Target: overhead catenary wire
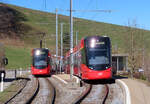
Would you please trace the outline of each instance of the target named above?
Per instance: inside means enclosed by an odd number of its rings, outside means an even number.
[[[82,6],[83,10],[88,10],[88,8],[90,8],[92,3],[94,2],[92,0],[88,0],[87,3],[87,5],[86,6]],[[73,20],[75,27],[74,29],[76,32],[77,35],[79,31],[78,26],[78,22],[79,20],[78,19],[74,19],[74,22]],[[86,12],[79,13],[77,11],[75,15],[77,16],[74,17],[78,18],[76,17],[80,18],[84,18],[84,17],[86,13]],[[77,1],[80,2],[80,0]],[[78,13],[79,15],[77,15]],[[84,7],[84,8],[83,9],[83,7]],[[77,33],[77,31],[78,31],[78,32]]]
[[[88,4],[87,4],[86,8],[88,11],[88,7],[89,9],[91,5],[93,1],[94,0],[89,0]],[[84,14],[86,13],[82,14],[83,18],[84,16]]]
[[[47,4],[46,0],[43,0],[42,5],[44,11],[48,10],[47,9]]]
[[[106,12],[111,13],[113,11],[111,10],[100,10],[97,9],[93,10],[72,10],[72,12]],[[57,9],[60,11],[70,11],[68,9],[64,10],[65,9]]]
[[[82,8],[83,10],[88,10],[89,7],[90,9],[90,7],[93,2],[92,0],[88,0],[87,3],[87,5],[83,6],[78,5],[81,6],[78,8]],[[85,14],[85,12],[81,13],[75,14],[76,16],[75,17],[83,18]],[[76,0],[80,3],[81,0]],[[85,8],[83,8],[83,7],[84,7]]]

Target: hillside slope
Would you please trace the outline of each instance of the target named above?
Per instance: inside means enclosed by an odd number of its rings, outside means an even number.
[[[55,24],[55,14],[51,13],[43,12],[29,9],[15,6],[11,5],[8,5],[0,3],[0,37],[4,39],[0,41],[5,41],[4,43],[8,43],[5,40],[5,37],[7,37],[11,40],[12,39],[19,39],[19,43],[18,41],[15,45],[18,44],[18,45],[22,44],[24,45],[19,46],[23,50],[27,48],[28,49],[24,51],[31,51],[30,49],[35,47],[39,47],[39,42],[42,37],[41,33],[46,33],[46,47],[50,48],[52,53],[54,54],[55,52]],[[127,27],[99,22],[87,20],[76,18],[74,18],[74,35],[76,31],[79,31],[79,39],[86,36],[95,35],[106,35],[111,37],[112,43],[113,51],[116,50],[122,53],[128,52],[130,50],[128,50],[130,46],[131,40],[131,38],[130,33],[131,35],[134,31],[134,44],[136,44],[139,46],[137,48],[142,45],[139,44],[144,43],[144,47],[149,50],[150,50],[150,35],[149,37],[150,31],[138,29],[134,28],[135,29],[131,29]],[[69,33],[69,17],[60,15],[58,17],[59,26],[58,27],[59,39],[60,37],[60,23],[64,22],[64,33]],[[14,56],[18,54],[9,54],[8,52],[9,57],[18,57],[19,60],[19,56]],[[11,50],[12,49],[9,49],[10,44],[12,46],[15,44],[9,43],[5,45],[8,47],[7,50]],[[29,59],[31,58],[26,58],[27,62],[29,62],[25,65],[29,64],[30,60]],[[28,52],[24,52],[28,55],[24,56],[30,57]],[[16,49],[17,51],[17,48],[13,48]],[[15,65],[18,66],[20,65]]]
[[[7,5],[9,9],[10,7],[12,10],[6,13],[12,12],[13,15],[14,16],[11,20],[15,20],[13,18],[15,18],[16,22],[14,23],[19,24],[19,26],[18,25],[15,27],[14,25],[12,28],[20,27],[19,29],[17,28],[16,30],[19,30],[15,33],[19,33],[18,35],[24,34],[23,35],[27,37],[25,38],[24,38],[26,43],[33,44],[37,44],[37,43],[41,37],[42,36],[38,34],[45,32],[48,36],[49,35],[47,39],[52,37],[54,38],[55,32],[55,14],[37,11],[15,6],[9,5]],[[75,31],[79,31],[79,39],[80,39],[85,36],[94,35],[106,35],[111,37],[113,46],[114,45],[116,45],[122,49],[123,49],[124,43],[123,44],[124,39],[124,35],[128,34],[127,31],[126,27],[122,26],[98,22],[87,20],[82,19],[74,18],[74,34],[75,32]],[[58,20],[59,18],[59,25],[58,30],[59,28],[59,35],[60,33],[60,23],[64,22],[64,33],[67,32],[69,33],[69,17],[65,16],[59,15]],[[55,39],[51,40],[49,39],[48,46],[52,47],[50,48],[55,48],[52,46],[50,46],[56,44],[55,43]],[[147,37],[148,34],[150,34],[150,31],[146,31],[145,29],[144,33],[145,37]],[[29,38],[33,36],[37,38]],[[150,37],[148,38],[145,38],[149,40],[150,38]],[[8,20],[6,23],[8,22],[11,23]],[[15,13],[13,13],[14,12],[15,10]],[[0,24],[1,26],[1,21]],[[21,28],[20,25],[22,26]],[[0,10],[1,11],[0,14],[2,11]]]

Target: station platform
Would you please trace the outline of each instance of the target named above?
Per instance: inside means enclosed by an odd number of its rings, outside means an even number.
[[[64,80],[69,80],[70,78],[70,74],[57,74],[57,76]]]
[[[150,85],[147,84],[143,81],[142,81],[135,79],[122,79],[123,83],[124,81],[125,83],[128,87],[130,92],[131,100],[131,104],[150,104]]]
[[[121,79],[128,87],[130,94],[131,104],[150,104],[150,84],[148,84],[144,81],[143,81],[136,79],[132,79],[129,78],[125,79]],[[70,74],[58,74],[55,76],[57,76],[67,82],[70,82]]]

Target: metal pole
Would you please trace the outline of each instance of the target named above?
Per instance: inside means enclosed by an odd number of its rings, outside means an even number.
[[[44,36],[45,46],[46,49],[46,36]]]
[[[119,67],[119,57],[117,57],[117,73],[118,75]]]
[[[45,33],[41,33],[43,34],[42,40],[44,41],[45,49],[46,47],[46,34]]]
[[[71,56],[70,60],[71,64],[70,62],[70,78],[72,81],[73,73],[73,69],[74,65],[72,64],[74,63],[73,60],[74,62],[73,57],[73,23],[72,10],[72,0],[70,0],[70,51],[71,55],[70,58]]]
[[[17,77],[17,70],[15,70],[15,80]]]
[[[61,55],[60,68],[60,72],[61,74],[61,70],[63,63],[62,56],[63,58],[63,24],[65,23],[61,23]]]
[[[3,92],[4,82],[3,83],[4,77],[4,73],[1,73],[1,77],[0,75],[1,79],[1,87],[0,91]]]
[[[142,62],[142,67],[144,70],[144,48],[143,46],[142,53],[143,54],[142,57],[143,55]]]
[[[42,40],[40,40],[40,48],[42,48]]]
[[[20,68],[20,77],[22,74],[22,68]]]
[[[56,70],[57,72],[58,60],[58,9],[56,7]]]
[[[78,43],[78,31],[76,31],[76,46]]]
[[[125,69],[127,69],[124,71],[128,71],[127,67],[128,69],[128,56],[126,56],[126,62],[125,60],[126,64],[125,63],[126,67]]]

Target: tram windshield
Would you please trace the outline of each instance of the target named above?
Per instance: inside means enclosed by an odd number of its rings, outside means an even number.
[[[111,50],[109,38],[108,40],[103,40],[105,39],[101,40],[97,39],[96,41],[96,39],[94,40],[90,39],[92,40],[89,40],[86,50],[87,56],[87,63],[89,67],[90,68],[94,70],[104,70],[111,66],[111,52],[110,52]]]
[[[89,49],[88,54],[89,52],[88,57],[89,65],[94,65],[105,64],[109,64],[109,56],[107,50],[108,49]]]
[[[37,52],[36,50],[34,55],[33,58],[33,66],[38,69],[42,69],[47,67],[48,63],[48,54],[46,52],[42,51],[38,52],[40,53],[35,53]]]

